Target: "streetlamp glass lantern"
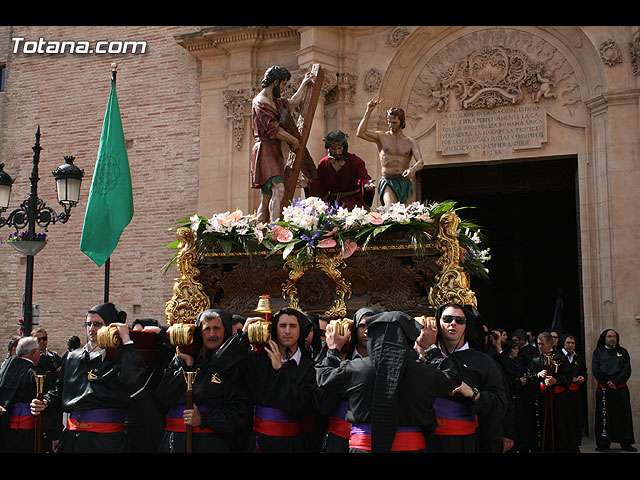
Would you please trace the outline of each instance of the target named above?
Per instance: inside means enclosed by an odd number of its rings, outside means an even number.
[[[3,211],[7,209],[9,204],[11,191],[14,180],[3,170],[4,164],[0,162],[0,211]]]
[[[58,200],[60,204],[74,206],[78,203],[82,179],[84,175],[83,171],[73,164],[74,156],[64,156],[66,163],[58,167],[53,173],[55,179],[58,196]]]

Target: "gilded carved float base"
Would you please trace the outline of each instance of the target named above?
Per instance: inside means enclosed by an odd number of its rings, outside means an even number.
[[[278,254],[255,253],[235,252],[229,255],[213,253],[198,255],[193,232],[187,227],[179,229],[177,233],[180,251],[176,263],[180,276],[175,281],[172,299],[166,304],[166,319],[169,326],[178,323],[193,323],[197,314],[208,308],[218,308],[244,316],[253,315],[260,294],[270,294],[273,311],[286,307],[316,313],[327,319],[350,317],[359,307],[372,306],[388,310],[400,310],[415,316],[430,314],[442,303],[452,301],[476,306],[475,294],[470,288],[468,275],[459,264],[460,252],[457,236],[459,219],[454,213],[445,213],[429,233],[432,239],[418,255],[408,240],[400,235],[379,239],[364,251],[359,249],[345,260],[338,249],[318,250],[312,262],[302,266],[294,264],[292,255],[285,260]]]

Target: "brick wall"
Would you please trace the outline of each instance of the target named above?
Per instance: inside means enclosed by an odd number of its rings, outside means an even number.
[[[68,223],[51,225],[48,230],[49,244],[35,257],[33,302],[41,305],[40,324],[48,330],[50,348],[64,352],[69,335],[78,335],[85,342],[86,336],[82,324],[88,308],[103,301],[105,268],[97,266],[79,250],[82,227],[110,88],[111,62],[118,63],[117,92],[131,169],[134,200],[134,215],[111,258],[110,299],[128,312],[130,321],[140,317],[153,317],[164,323],[164,306],[171,296],[175,268],[163,276],[161,271],[173,252],[163,247],[176,239],[168,229],[173,222],[194,212],[197,204],[200,114],[197,60],[175,42],[174,35],[197,31],[203,27],[112,26],[0,27],[0,61],[7,64],[6,91],[0,94],[0,158],[6,172],[16,179],[9,208],[4,217],[28,197],[36,128],[42,129],[38,192],[47,205],[59,212],[52,172],[69,154],[76,157],[75,164],[85,171],[79,205],[73,210]],[[9,338],[16,333],[25,281],[25,260],[8,245],[0,245],[0,357],[4,357]],[[13,53],[13,37],[33,41],[100,41],[147,41],[145,54],[39,54]],[[2,227],[0,237],[6,238],[13,229]]]

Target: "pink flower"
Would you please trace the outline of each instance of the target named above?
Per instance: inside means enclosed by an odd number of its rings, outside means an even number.
[[[264,236],[262,231],[260,230],[256,230],[255,233],[258,239],[258,243],[261,244],[263,240]]]
[[[243,216],[243,212],[239,209],[237,209],[237,210],[230,214],[229,215],[227,218],[233,222],[235,223],[239,221],[242,217]]]
[[[340,229],[336,226],[330,231],[324,234],[325,237],[331,236],[334,233]]]
[[[381,214],[377,212],[370,212],[365,215],[365,220],[374,225],[379,225],[383,223],[383,220]]]
[[[345,241],[343,246],[342,253],[343,258],[345,259],[349,257],[356,251],[357,247],[357,242]]]
[[[227,217],[218,217],[217,220],[219,224],[229,227],[231,224],[231,220]]]
[[[427,214],[422,214],[424,215],[420,215],[416,216],[416,218],[425,222],[427,222],[431,220],[430,216]]]
[[[335,247],[337,243],[336,242],[333,238],[325,238],[318,242],[317,246],[320,248],[330,248]]]
[[[274,239],[281,243],[286,243],[290,242],[293,238],[293,233],[290,231],[278,225],[274,225],[272,232],[272,235]]]

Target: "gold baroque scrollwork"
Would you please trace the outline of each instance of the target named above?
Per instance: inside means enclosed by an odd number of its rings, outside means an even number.
[[[203,311],[209,308],[210,300],[204,292],[202,285],[197,279],[200,275],[200,271],[196,266],[199,261],[199,256],[195,242],[195,234],[190,228],[184,227],[177,230],[176,235],[179,241],[179,251],[176,262],[180,277],[175,279],[172,299],[167,302],[165,310],[165,315],[168,325],[184,323],[195,323],[195,317]]]
[[[469,276],[460,265],[460,250],[457,233],[460,220],[458,216],[452,213],[444,213],[440,219],[440,228],[437,241],[437,248],[443,254],[435,263],[442,268],[442,272],[436,275],[436,284],[430,289],[429,298],[430,303],[436,308],[445,303],[452,302],[477,307],[477,300],[475,294],[470,288]]]
[[[342,318],[346,316],[347,312],[345,297],[350,298],[352,293],[351,284],[343,279],[340,268],[346,265],[346,264],[340,252],[332,257],[323,253],[319,253],[316,258],[316,265],[324,272],[337,284],[336,293],[339,298],[335,300],[334,304],[329,310],[325,312],[326,317],[331,319],[336,318]]]
[[[292,255],[285,259],[284,268],[288,270],[288,281],[282,284],[282,294],[284,299],[289,299],[289,307],[301,310],[296,283],[305,273],[312,266],[321,270],[337,285],[335,292],[338,297],[330,309],[324,313],[328,319],[342,318],[347,315],[346,299],[350,298],[352,294],[351,284],[343,278],[340,269],[344,267],[346,264],[340,252],[332,256],[324,253],[318,253],[315,257],[313,263],[298,264]]]
[[[298,295],[298,291],[295,283],[302,277],[309,267],[306,263],[302,265],[295,262],[295,257],[290,254],[285,261],[284,268],[288,269],[288,281],[282,284],[282,295],[285,300],[289,297],[289,307],[300,310]]]

